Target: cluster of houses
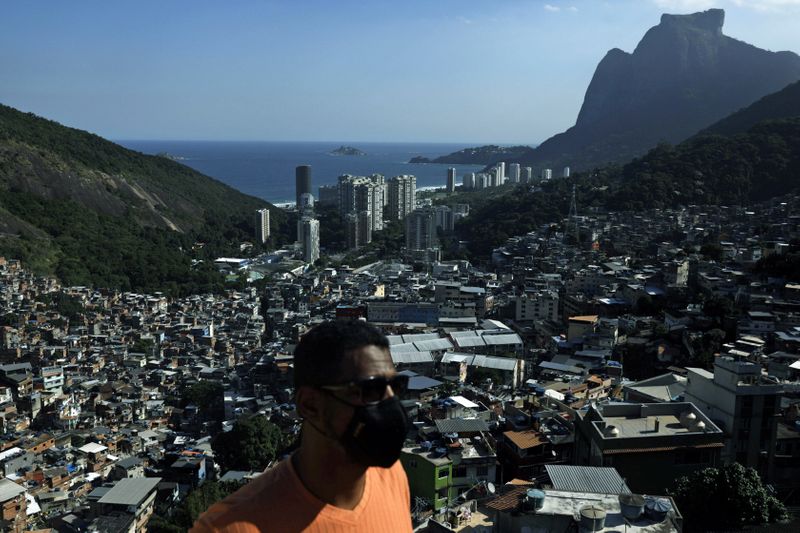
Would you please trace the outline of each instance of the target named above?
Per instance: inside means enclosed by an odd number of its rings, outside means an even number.
[[[423,270],[401,262],[383,261],[362,267],[296,268],[273,277],[267,288],[178,298],[60,285],[55,279],[33,276],[17,260],[0,260],[0,530],[143,531],[153,513],[168,514],[188,493],[209,480],[252,478],[258,472],[223,472],[215,461],[209,437],[244,416],[265,416],[288,434],[296,434],[301,423],[292,403],[293,348],[307,328],[330,318],[364,318],[385,331],[397,370],[411,376],[404,402],[413,422],[401,459],[410,483],[414,524],[431,531],[576,531],[682,531],[684,518],[669,492],[678,478],[703,468],[737,462],[756,469],[782,500],[794,504],[800,475],[800,279],[771,278],[754,272],[759,258],[790,253],[800,233],[800,200],[792,198],[756,211],[711,206],[630,214],[593,212],[576,220],[578,243],[549,226],[510,240],[492,253],[492,264],[479,268],[466,261],[434,262]],[[203,381],[218,384],[224,407],[212,420],[183,393]]]

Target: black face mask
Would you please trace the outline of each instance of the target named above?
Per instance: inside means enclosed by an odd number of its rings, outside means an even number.
[[[407,414],[398,397],[393,396],[375,404],[363,405],[352,404],[332,394],[333,398],[354,408],[355,412],[344,432],[338,439],[350,456],[358,463],[366,467],[377,466],[387,468],[393,465],[399,458],[409,427]]]

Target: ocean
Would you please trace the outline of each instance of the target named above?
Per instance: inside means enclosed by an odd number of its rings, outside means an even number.
[[[275,142],[154,141],[116,141],[125,147],[148,154],[167,153],[180,159],[180,162],[198,171],[215,178],[245,193],[276,203],[295,202],[295,166],[309,164],[312,168],[312,191],[317,198],[319,186],[336,184],[338,176],[345,174],[359,175],[382,174],[387,178],[408,173],[417,177],[417,188],[430,187],[445,187],[447,168],[454,165],[426,164],[409,164],[408,160],[416,155],[432,158],[457,151],[472,145],[467,144],[433,143],[426,144],[398,143]],[[343,144],[356,147],[368,155],[362,156],[334,156],[328,154]],[[481,171],[482,165],[457,165],[457,184],[465,173]]]

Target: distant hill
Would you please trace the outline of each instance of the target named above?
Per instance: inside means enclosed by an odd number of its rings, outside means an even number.
[[[458,238],[468,242],[470,251],[477,258],[484,258],[509,237],[526,233],[546,223],[556,222],[567,215],[572,185],[576,183],[579,211],[591,206],[617,210],[640,210],[652,208],[669,208],[694,204],[733,205],[748,205],[800,190],[800,118],[759,123],[745,133],[729,137],[717,135],[695,137],[677,146],[663,144],[623,166],[611,165],[565,179],[553,180],[534,191],[519,186],[505,195],[484,199],[481,194],[453,200],[460,202],[470,202],[473,207],[469,216],[455,228]]]
[[[723,34],[724,10],[713,9],[689,15],[663,15],[659,24],[648,31],[632,54],[613,48],[599,63],[589,86],[575,126],[551,138],[518,159],[520,163],[537,167],[587,169],[609,162],[624,162],[645,153],[662,141],[677,143],[751,103],[800,79],[800,56],[791,52],[773,52],[761,49]]]
[[[479,147],[468,148],[446,155],[431,159],[425,157],[417,156],[410,159],[409,163],[457,164],[464,165],[492,165],[498,162],[516,158],[530,150],[531,146],[519,146],[503,147],[495,145],[488,145]]]
[[[215,253],[235,251],[231,247],[235,241],[252,239],[255,209],[266,207],[270,210],[273,232],[288,232],[285,214],[265,201],[243,194],[224,184],[165,157],[145,155],[122,147],[95,135],[4,106],[0,104],[0,254],[20,257],[41,272],[56,273],[65,282],[131,289],[186,291],[200,278],[195,286],[204,287],[219,280],[212,271],[199,267],[191,268],[191,257],[186,253],[197,239],[206,243],[198,258],[208,258]]]
[[[723,135],[733,135],[745,132],[758,123],[766,121],[800,117],[800,82],[796,82],[779,91],[766,96],[749,106],[734,113],[703,130],[698,135],[718,134]]]

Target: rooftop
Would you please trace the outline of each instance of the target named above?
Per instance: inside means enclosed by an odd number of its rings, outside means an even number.
[[[147,497],[150,492],[155,490],[162,478],[126,478],[118,481],[98,502],[102,504],[131,506],[129,505],[138,505]]]

